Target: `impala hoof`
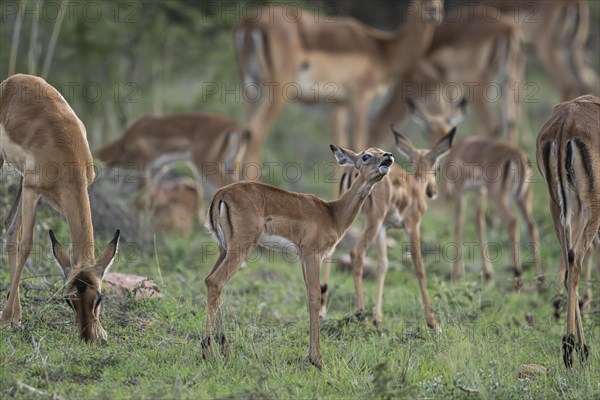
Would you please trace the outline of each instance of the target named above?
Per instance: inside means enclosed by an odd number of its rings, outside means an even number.
[[[204,338],[203,338],[201,342],[202,353],[202,357],[205,361],[206,360],[212,357],[211,337],[206,337]]]
[[[321,358],[319,357],[317,358],[309,357],[309,363],[314,366],[320,371],[322,371],[323,367],[323,363]]]
[[[575,345],[575,339],[573,334],[565,335],[562,340],[563,350],[563,359],[564,363],[567,368],[572,368],[573,364],[573,359],[572,355]]]

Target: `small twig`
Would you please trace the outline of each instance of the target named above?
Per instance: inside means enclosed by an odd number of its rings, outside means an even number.
[[[472,394],[476,394],[480,392],[480,390],[478,389],[462,387],[463,386],[457,386],[458,389],[466,393]]]
[[[161,284],[161,287],[164,287],[164,283],[161,272],[160,265],[158,258],[156,240],[156,234],[153,235],[154,249],[155,261],[156,261],[158,272]]]

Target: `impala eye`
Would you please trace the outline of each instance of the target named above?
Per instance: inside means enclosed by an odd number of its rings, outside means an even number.
[[[362,158],[363,162],[367,162],[371,157],[371,155],[369,154],[365,154]]]

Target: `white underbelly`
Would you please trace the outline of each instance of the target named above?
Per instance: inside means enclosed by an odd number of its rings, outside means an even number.
[[[265,233],[262,233],[259,239],[259,243],[258,244],[262,247],[273,250],[281,251],[293,254],[299,254],[299,250],[295,243],[284,237],[279,236],[275,235],[269,235]]]

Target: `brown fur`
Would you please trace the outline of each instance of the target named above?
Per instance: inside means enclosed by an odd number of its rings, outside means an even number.
[[[411,142],[399,133],[395,132],[398,149],[407,155],[415,171],[411,174],[397,164],[393,165],[388,175],[373,190],[370,197],[363,207],[366,219],[366,225],[363,233],[351,251],[351,260],[358,307],[360,313],[365,309],[362,285],[365,254],[372,243],[376,239],[378,255],[377,280],[378,285],[375,309],[375,325],[380,326],[382,322],[382,309],[384,282],[388,264],[386,241],[386,229],[404,229],[409,237],[410,252],[422,295],[425,318],[428,326],[436,332],[441,330],[430,307],[430,302],[426,287],[425,269],[421,253],[420,224],[427,208],[426,197],[435,197],[437,193],[436,184],[436,163],[450,150],[455,130],[451,130],[434,145],[431,150],[417,150]],[[343,176],[342,182],[349,182],[349,178],[354,176],[355,172],[350,169]],[[320,316],[325,317],[326,307],[322,304]],[[343,187],[339,193],[344,193],[348,187]],[[329,274],[326,270],[324,275],[328,278]]]
[[[381,146],[389,141],[388,127],[392,123],[396,123],[404,119],[409,111],[406,97],[412,97],[418,103],[426,99],[427,91],[450,82],[454,84],[463,85],[479,82],[481,86],[473,88],[472,95],[469,99],[476,109],[477,130],[486,136],[497,137],[503,134],[511,143],[517,140],[516,123],[519,113],[519,104],[513,101],[511,86],[515,83],[521,84],[522,78],[523,50],[520,31],[510,17],[499,18],[492,21],[486,17],[481,7],[462,9],[462,17],[457,20],[445,20],[435,29],[431,46],[422,61],[408,74],[399,79],[386,101],[370,120],[369,144]],[[500,119],[494,109],[494,105],[485,98],[482,86],[496,81],[502,89],[503,94]],[[446,85],[439,96],[451,96]],[[465,95],[471,91],[465,86]],[[416,88],[417,94],[411,93]],[[446,110],[435,110],[442,113]]]
[[[435,25],[440,19],[444,0],[413,0],[411,11],[396,33],[380,32],[348,17],[338,17],[332,22],[305,10],[291,23],[284,7],[271,7],[262,10],[259,18],[243,20],[235,29],[235,39],[238,63],[245,82],[264,83],[276,83],[272,97],[259,104],[247,102],[247,126],[252,134],[252,142],[246,159],[250,162],[259,162],[261,149],[271,126],[287,101],[284,89],[287,84],[300,83],[302,90],[300,101],[311,104],[319,103],[332,108],[332,129],[334,142],[358,148],[366,148],[367,118],[368,108],[374,98],[392,80],[413,68],[430,45]],[[316,82],[318,86],[318,94],[308,86]],[[348,138],[346,130],[350,124],[353,134]],[[436,7],[439,12],[432,14]]]
[[[330,146],[340,164],[352,164],[358,168],[360,175],[351,188],[337,200],[328,202],[310,194],[293,193],[263,183],[247,181],[235,183],[219,190],[215,195],[209,208],[208,225],[219,243],[220,255],[213,268],[205,280],[208,292],[207,303],[206,329],[203,341],[203,353],[206,358],[211,352],[211,330],[216,327],[216,337],[224,350],[227,346],[220,309],[219,300],[223,287],[239,269],[242,263],[258,244],[272,248],[296,252],[300,257],[307,289],[310,320],[309,361],[318,367],[322,368],[319,334],[319,309],[321,302],[321,288],[319,282],[320,267],[323,259],[330,254],[356,217],[363,203],[373,188],[388,173],[381,171],[382,166],[392,165],[393,159],[390,154],[374,148],[367,149],[359,154],[334,146]],[[363,159],[368,152],[370,158]]]
[[[586,45],[588,40],[590,21],[588,0],[534,0],[530,1],[510,0],[486,0],[500,9],[503,14],[516,20],[523,33],[525,43],[533,46],[538,57],[561,96],[562,100],[569,100],[593,90],[597,96],[598,84],[598,74],[588,65]]]
[[[587,358],[589,350],[586,344],[578,301],[578,283],[583,261],[594,240],[600,232],[600,151],[600,131],[598,127],[600,119],[600,98],[588,95],[555,106],[553,112],[540,130],[537,141],[536,152],[538,167],[547,182],[550,199],[550,207],[556,235],[561,246],[563,262],[566,268],[565,286],[567,290],[567,332],[563,339],[563,361],[568,368],[573,366],[572,354],[575,347],[574,331],[577,331],[578,348],[583,361]]]
[[[211,194],[219,188],[239,179],[240,165],[249,139],[248,134],[240,129],[234,120],[221,115],[199,112],[192,112],[163,116],[145,116],[133,123],[119,138],[99,149],[96,153],[98,158],[111,167],[133,168],[149,173],[151,169],[157,169],[171,160],[166,160],[162,163],[158,161],[161,156],[190,152],[189,157],[206,184],[207,195]]]
[[[115,254],[117,245],[112,246],[114,251],[109,258],[111,245],[99,260],[95,260],[93,231],[87,187],[94,181],[93,161],[88,145],[85,128],[71,108],[58,91],[39,77],[18,74],[11,76],[0,84],[0,153],[4,161],[12,165],[22,175],[22,183],[5,225],[8,237],[7,244],[10,269],[10,294],[0,319],[1,325],[20,324],[22,317],[19,289],[21,274],[33,246],[33,236],[37,203],[42,197],[67,218],[73,244],[73,256],[71,260],[51,234],[55,255],[64,273],[67,290],[71,294],[81,334],[84,339],[91,340],[106,335],[99,322],[99,309],[93,313],[91,302],[86,298],[92,293],[100,294],[102,276]],[[73,291],[72,286],[81,276],[91,289],[84,292]],[[18,235],[22,228],[22,236],[19,247]]]

